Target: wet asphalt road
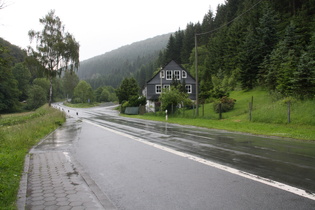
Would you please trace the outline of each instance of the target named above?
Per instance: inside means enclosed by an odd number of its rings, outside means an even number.
[[[72,131],[69,131],[69,136],[73,136],[75,140],[71,142],[71,152],[114,204],[119,209],[273,209],[315,209],[315,201],[239,176],[227,172],[180,156],[171,152],[165,151],[135,140],[139,139],[177,151],[257,175],[302,189],[308,192],[315,192],[315,163],[315,143],[252,136],[186,126],[173,125],[166,123],[146,121],[119,117],[111,108],[102,107],[87,109],[75,109],[63,107],[64,111],[77,119]],[[116,133],[106,129],[107,128],[116,131]],[[131,135],[132,139],[125,135]]]

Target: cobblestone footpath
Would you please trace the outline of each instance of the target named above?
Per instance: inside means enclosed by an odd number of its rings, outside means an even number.
[[[35,146],[25,158],[24,172],[20,183],[20,187],[18,195],[17,206],[18,210],[34,210],[41,209],[50,210],[59,209],[57,210],[69,209],[74,210],[85,209],[89,210],[116,209],[114,205],[109,201],[107,197],[83,169],[77,161],[71,158],[67,148],[70,146],[69,141],[63,143],[67,138],[71,139],[74,136],[64,135],[70,130],[74,128],[72,126],[76,120],[70,119],[63,126],[46,137],[39,145]],[[54,146],[57,142],[64,145],[63,147]]]
[[[30,164],[27,189],[26,209],[33,209],[31,210],[40,209],[104,209],[90,190],[82,178],[73,166],[67,159],[67,156],[62,152],[47,152],[43,153],[35,153],[30,155]]]

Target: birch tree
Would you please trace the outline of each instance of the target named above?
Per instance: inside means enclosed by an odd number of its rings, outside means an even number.
[[[47,15],[39,20],[43,27],[43,31],[38,31],[30,30],[28,34],[31,42],[35,39],[36,41],[36,50],[29,46],[28,49],[29,54],[33,55],[40,63],[44,67],[46,76],[47,76],[50,82],[49,103],[50,107],[52,102],[53,83],[53,79],[58,74],[60,75],[62,70],[69,70],[72,72],[79,68],[79,43],[75,39],[72,34],[65,31],[65,27],[58,16],[55,15],[55,11],[51,10]]]

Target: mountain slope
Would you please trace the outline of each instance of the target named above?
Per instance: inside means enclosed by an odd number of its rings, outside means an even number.
[[[112,51],[106,53],[81,62],[79,67],[78,74],[79,78],[86,80],[95,88],[106,85],[116,87],[119,85],[122,79],[129,76],[133,76],[143,66],[148,65],[157,59],[160,51],[166,47],[170,34],[161,35],[142,41],[136,42],[132,44],[124,46]]]

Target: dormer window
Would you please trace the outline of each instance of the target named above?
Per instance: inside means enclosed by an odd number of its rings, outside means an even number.
[[[165,77],[165,73],[164,70],[161,70],[160,73],[160,78],[164,78]]]
[[[168,80],[172,80],[172,71],[171,70],[167,70],[166,73],[166,79]]]
[[[187,74],[186,71],[183,70],[182,73],[182,78],[187,78]]]
[[[180,71],[179,70],[175,70],[174,73],[174,79],[176,80],[180,80]]]

